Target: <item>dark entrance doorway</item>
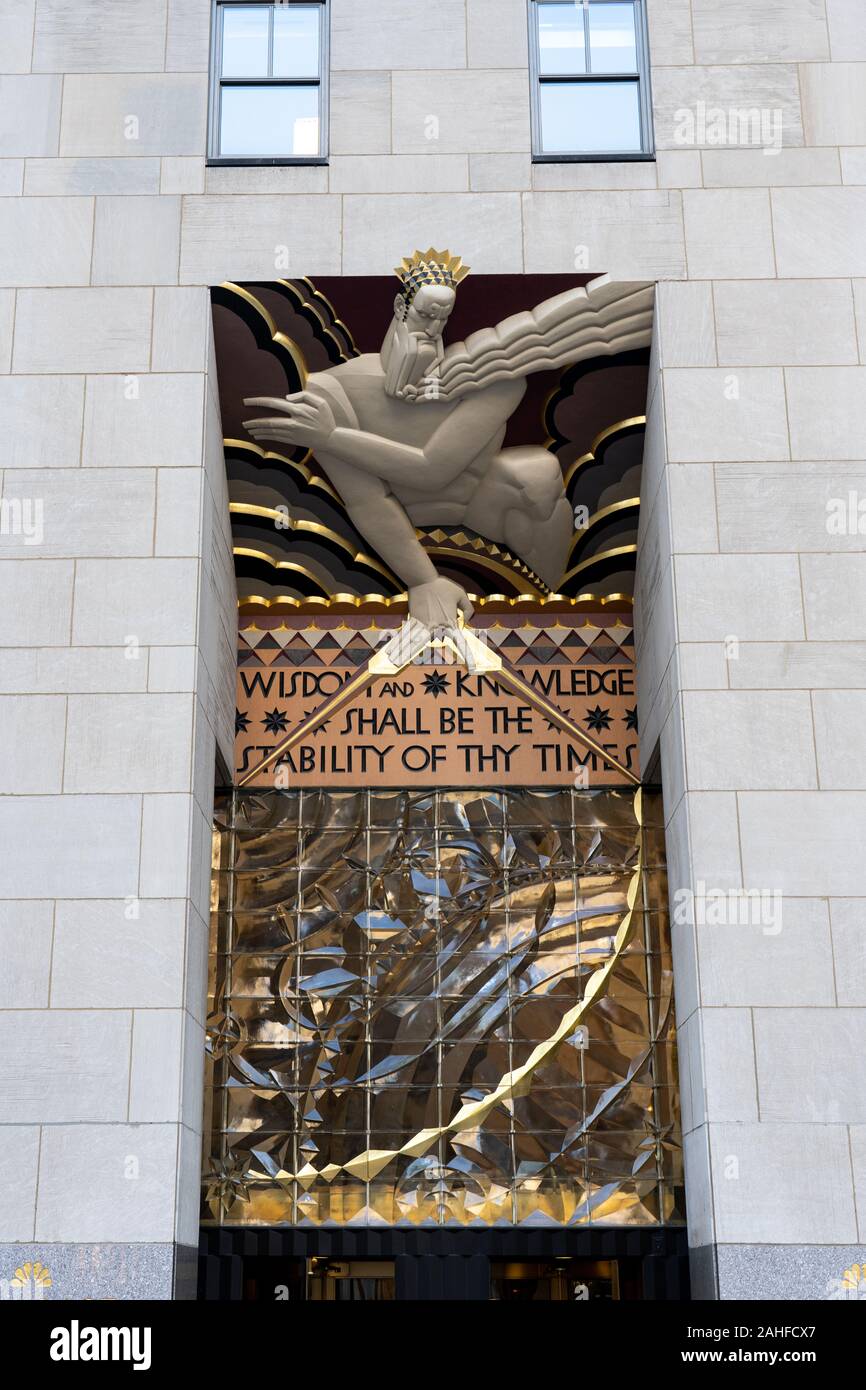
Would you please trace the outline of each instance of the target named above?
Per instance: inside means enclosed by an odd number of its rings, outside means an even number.
[[[200,1241],[199,1298],[206,1301],[302,1302],[455,1301],[680,1301],[689,1299],[687,1242],[684,1228],[647,1229],[537,1230],[515,1228],[490,1231],[295,1229],[234,1230],[203,1228]]]

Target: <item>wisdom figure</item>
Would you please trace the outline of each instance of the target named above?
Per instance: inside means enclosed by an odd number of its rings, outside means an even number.
[[[309,377],[303,390],[283,398],[248,398],[244,404],[278,413],[248,421],[245,426],[256,440],[273,440],[310,449],[340,495],[357,530],[408,587],[410,615],[432,631],[456,626],[459,614],[471,617],[471,602],[461,586],[439,574],[416,534],[416,526],[465,526],[488,540],[505,545],[551,588],[561,579],[573,531],[573,519],[557,457],[541,447],[503,447],[508,420],[522,399],[529,373],[570,365],[585,358],[624,351],[648,344],[652,321],[652,287],[644,284],[611,284],[605,275],[445,348],[444,331],[455,304],[458,284],[470,271],[457,256],[431,248],[407,258],[395,272],[402,284],[394,302],[394,315],[380,352],[361,355]]]

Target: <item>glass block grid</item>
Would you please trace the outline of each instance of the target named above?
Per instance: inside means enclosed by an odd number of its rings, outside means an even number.
[[[206,1224],[471,1225],[681,1224],[684,1219],[663,829],[658,798],[615,791],[509,791],[482,788],[420,794],[376,791],[231,793],[218,802],[215,828],[202,1219]]]

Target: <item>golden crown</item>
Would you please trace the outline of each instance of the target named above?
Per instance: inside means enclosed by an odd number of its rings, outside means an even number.
[[[407,304],[411,303],[420,288],[425,285],[444,285],[453,289],[470,273],[470,268],[464,265],[460,256],[452,256],[449,250],[439,251],[431,247],[424,253],[417,249],[410,258],[404,258],[400,267],[395,268],[395,273],[403,284],[405,297]]]

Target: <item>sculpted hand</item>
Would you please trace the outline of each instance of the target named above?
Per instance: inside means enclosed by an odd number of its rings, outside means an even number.
[[[468,596],[460,586],[447,578],[440,576],[434,580],[409,589],[409,607],[411,617],[422,623],[431,633],[441,628],[458,627],[458,610],[468,622],[472,615],[473,608]]]
[[[324,448],[336,426],[334,415],[329,403],[322,397],[309,391],[302,391],[282,398],[245,398],[244,405],[280,411],[281,416],[252,419],[244,422],[244,426],[256,440],[274,440],[294,446],[303,446],[311,450]]]
[[[406,384],[396,392],[398,398],[411,402],[422,400],[431,401],[438,401],[440,397],[440,384],[439,377],[435,375],[430,375],[422,378],[420,384]]]

